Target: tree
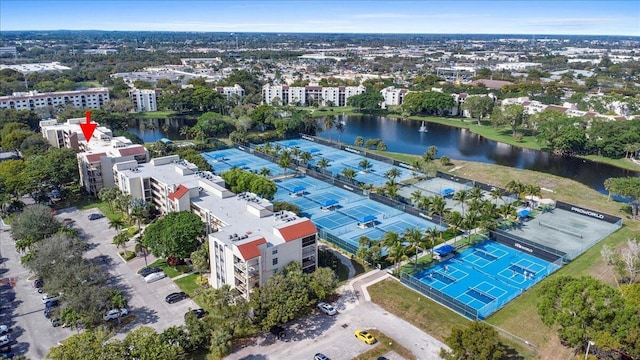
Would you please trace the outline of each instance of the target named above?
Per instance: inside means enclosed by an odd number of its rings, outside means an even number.
[[[93,331],[83,331],[64,340],[57,346],[50,349],[46,356],[47,359],[56,360],[80,359],[93,360],[112,359],[119,358],[122,354],[119,350],[119,341],[109,342],[109,335],[106,330],[97,330]]]
[[[472,118],[477,118],[478,124],[479,126],[483,117],[484,117],[491,113],[494,105],[493,99],[487,96],[468,96],[462,106],[464,110],[468,110]]]
[[[469,191],[463,189],[458,191],[453,195],[453,200],[455,200],[456,204],[460,204],[462,207],[462,214],[464,217],[464,206],[469,199]]]
[[[367,91],[361,94],[349,97],[347,101],[347,105],[352,106],[358,108],[360,112],[371,112],[375,110],[380,109],[380,105],[384,100],[384,98],[380,92],[376,91]]]
[[[418,255],[418,250],[423,240],[422,232],[416,228],[408,228],[403,235],[403,240],[409,243],[409,248],[415,250],[415,265],[417,265]]]
[[[354,144],[357,146],[362,147],[364,144],[364,138],[361,136],[357,136],[354,141]]]
[[[361,169],[362,168],[365,173],[368,173],[372,166],[372,163],[367,159],[365,158],[361,160],[358,165]]]
[[[137,255],[142,254],[144,258],[146,268],[148,266],[147,259],[147,255],[149,254],[149,250],[144,244],[142,241],[142,237],[141,239],[140,237],[136,239],[136,242],[134,247],[134,251]]]
[[[351,168],[344,168],[341,173],[342,173],[342,177],[343,176],[350,182],[352,182],[354,178],[355,178],[357,174],[355,170]]]
[[[123,358],[145,360],[177,360],[185,358],[184,350],[181,346],[162,341],[160,335],[153,329],[149,327],[143,326],[129,332],[122,341],[122,346],[126,354]]]
[[[174,256],[178,258],[184,258],[188,256],[200,246],[201,239],[205,234],[205,225],[197,215],[187,211],[180,212],[172,212],[168,214],[163,218],[148,226],[145,230],[143,240],[143,244],[150,249],[155,256]]]
[[[12,222],[11,231],[12,237],[20,244],[20,248],[24,249],[28,248],[35,243],[44,239],[54,234],[60,229],[62,225],[53,215],[49,207],[42,205],[33,205],[25,208],[22,213],[18,214]]]
[[[510,104],[506,106],[502,112],[502,118],[505,123],[510,125],[512,132],[512,136],[515,136],[517,128],[523,124],[525,116],[525,110],[523,106],[518,104]]]
[[[398,233],[394,231],[387,231],[382,240],[382,245],[387,248],[387,259],[393,262],[396,266],[396,272],[400,271],[399,270],[399,265],[402,260],[406,259],[405,249],[402,243],[402,239]]]
[[[443,166],[447,166],[452,165],[451,160],[449,157],[445,156],[441,156],[440,159],[440,164]]]
[[[126,248],[126,244],[130,239],[129,234],[126,232],[122,232],[114,236],[112,244],[113,243],[118,248],[122,246],[125,250]]]
[[[50,146],[46,139],[40,134],[32,134],[23,140],[20,146],[20,150],[23,156],[27,159],[34,155],[45,155]]]
[[[210,258],[208,241],[205,241],[197,251],[191,252],[190,259],[195,271],[199,272],[202,275],[210,270],[210,266],[209,260]]]
[[[323,122],[324,123],[324,127],[325,131],[330,132],[332,128],[336,125],[336,119],[335,115],[326,115]],[[330,135],[330,139],[331,141],[331,137]]]
[[[278,165],[283,169],[283,173],[286,175],[287,168],[291,165],[292,161],[290,152],[288,151],[282,151],[279,157],[278,161]]]
[[[327,159],[323,157],[317,162],[317,166],[322,170],[324,170],[328,167],[330,166],[330,161]]]
[[[638,210],[640,206],[640,178],[634,177],[626,177],[622,178],[608,178],[605,182],[609,187],[609,192],[629,199],[632,210],[632,217],[637,217],[639,212]]]
[[[440,356],[445,359],[450,360],[498,360],[507,355],[506,347],[501,342],[498,332],[491,326],[478,321],[473,321],[466,329],[462,329],[455,327],[451,330],[451,334],[445,338],[445,342],[452,351],[441,349]]]

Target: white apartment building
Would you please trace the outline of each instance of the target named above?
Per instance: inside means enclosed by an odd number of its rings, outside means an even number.
[[[113,187],[115,182],[111,169],[114,163],[126,161],[134,161],[138,163],[143,163],[149,160],[148,150],[141,145],[135,144],[125,137],[114,137],[110,129],[101,126],[97,127],[89,142],[84,137],[80,124],[85,122],[86,118],[68,119],[66,123],[59,123],[55,120],[44,120],[40,122],[41,132],[44,138],[53,146],[59,148],[70,148],[77,152],[81,184],[90,193],[96,195],[103,188]]]
[[[389,106],[402,105],[405,96],[408,92],[408,89],[397,89],[392,86],[383,89],[379,92],[383,95],[384,100],[381,105],[382,108],[385,109]]]
[[[225,188],[223,179],[208,172],[200,171],[196,166],[175,155],[153,159],[148,163],[140,164],[134,161],[113,164],[113,172],[119,189],[133,197],[153,202],[164,214],[173,211],[191,211],[199,216],[207,226],[210,253],[211,275],[208,283],[217,288],[227,285],[237,289],[247,300],[252,289],[266,284],[270,276],[280,271],[290,262],[299,262],[304,272],[313,272],[317,267],[317,229],[310,220],[287,211],[273,212],[273,203],[249,193],[235,194]]]
[[[231,99],[233,95],[235,95],[241,98],[244,97],[245,93],[244,89],[239,85],[238,84],[234,84],[234,86],[216,87],[216,91],[221,94],[223,95],[229,100]]]
[[[323,106],[333,105],[334,106],[346,106],[348,98],[352,96],[364,93],[367,89],[363,86],[351,86],[325,87],[313,85],[302,87],[293,87],[285,85],[273,85],[265,84],[262,89],[263,103],[271,105],[276,98],[279,104],[283,105],[288,104],[296,106],[307,105],[317,103]]]
[[[136,112],[150,112],[157,111],[157,96],[162,90],[140,89],[134,89],[129,90],[129,95],[132,101],[133,105],[133,110]]]
[[[495,70],[510,70],[521,71],[536,67],[538,67],[542,65],[541,63],[525,62],[508,62],[506,63],[500,63],[495,65]]]
[[[76,108],[83,109],[100,109],[105,102],[109,99],[109,90],[106,88],[90,88],[85,90],[60,92],[40,93],[36,91],[22,92],[17,92],[10,96],[0,96],[0,108],[20,110],[34,110],[38,108],[48,107],[50,106],[54,107],[71,105]]]

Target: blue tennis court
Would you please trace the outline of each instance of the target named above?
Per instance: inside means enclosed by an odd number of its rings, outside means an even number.
[[[413,224],[400,220],[380,227],[386,231],[392,231],[396,232],[400,234],[404,233],[407,229],[414,228],[418,227],[417,226]]]
[[[329,230],[333,230],[347,225],[355,223],[355,221],[347,216],[344,215],[338,212],[331,212],[330,214],[322,217],[317,217],[312,220],[319,226]]]
[[[445,295],[448,301],[475,309],[479,318],[484,319],[526,290],[559,268],[558,264],[551,263],[533,256],[492,241],[486,241],[479,245],[468,249],[445,261],[439,263],[413,276],[431,290],[436,290]]]

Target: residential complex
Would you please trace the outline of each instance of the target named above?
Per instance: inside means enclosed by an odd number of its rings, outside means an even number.
[[[397,89],[392,86],[382,89],[380,92],[385,100],[381,103],[381,107],[384,109],[390,106],[402,105],[405,96],[409,91],[406,89]]]
[[[274,212],[273,203],[250,193],[235,194],[226,189],[223,178],[199,169],[194,165],[174,155],[153,159],[144,165],[133,160],[112,165],[116,185],[120,190],[134,198],[152,202],[163,213],[178,211],[192,211],[206,223],[209,243],[211,269],[210,284],[217,288],[227,285],[237,289],[247,300],[252,289],[266,284],[270,276],[280,271],[290,262],[299,262],[304,272],[313,272],[317,267],[317,229],[310,220],[287,211]]]
[[[284,85],[270,85],[268,84],[263,86],[262,91],[263,104],[271,104],[275,101],[281,105],[288,104],[296,106],[301,105],[310,105],[317,103],[322,106],[346,106],[348,97],[364,93],[367,89],[363,86],[347,86],[331,87],[313,86],[295,87]]]
[[[129,95],[132,101],[133,105],[133,111],[138,112],[157,111],[157,97],[161,92],[161,90],[141,89],[134,89],[129,90]]]
[[[109,90],[106,88],[90,88],[85,90],[57,92],[41,93],[34,91],[13,93],[11,96],[0,96],[0,108],[20,110],[34,110],[38,108],[53,107],[64,107],[68,105],[81,109],[100,109],[105,102],[109,99]]]
[[[231,86],[217,87],[215,88],[217,92],[225,96],[228,100],[232,98],[234,95],[241,98],[245,95],[245,91],[244,90],[240,85],[236,84],[233,85],[235,86]]]
[[[84,137],[80,124],[86,121],[85,117],[84,118],[68,119],[66,123],[59,123],[55,120],[44,120],[40,122],[41,132],[44,138],[54,147],[61,148],[65,147],[72,149],[78,153],[78,159],[81,184],[91,194],[97,195],[101,188],[114,187],[114,178],[111,169],[114,163],[126,161],[134,161],[141,164],[149,160],[148,150],[142,145],[134,144],[128,139],[124,137],[114,137],[110,129],[101,126],[97,127],[89,142]]]

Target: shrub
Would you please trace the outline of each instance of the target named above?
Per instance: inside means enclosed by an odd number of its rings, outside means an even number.
[[[135,252],[128,250],[124,251],[119,252],[120,256],[126,261],[130,261],[132,259],[136,257],[136,256]]]

